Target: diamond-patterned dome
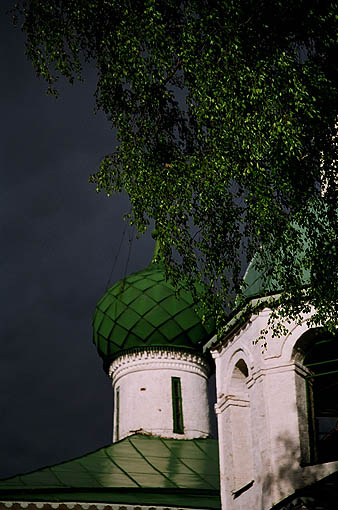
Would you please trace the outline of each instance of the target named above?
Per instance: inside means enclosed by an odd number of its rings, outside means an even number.
[[[100,356],[106,360],[112,359],[123,351],[131,349],[143,349],[147,347],[168,347],[190,349],[199,349],[199,345],[207,341],[215,331],[214,320],[203,324],[200,316],[195,310],[195,306],[192,294],[186,291],[181,291],[178,299],[175,295],[175,288],[165,280],[164,266],[160,263],[151,263],[147,268],[139,272],[132,274],[109,288],[97,305],[93,320],[94,340]]]

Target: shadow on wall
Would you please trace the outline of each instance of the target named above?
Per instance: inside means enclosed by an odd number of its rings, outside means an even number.
[[[305,487],[296,490],[289,496],[272,506],[272,510],[337,510],[338,506],[338,469],[337,471],[323,478],[319,481],[313,483],[309,482]],[[285,454],[279,458],[279,466],[275,476],[267,475],[264,479],[262,484],[263,500],[264,502],[264,495],[276,493],[276,489],[281,493],[285,492],[291,487],[300,487],[304,485],[305,473],[306,468],[300,468],[299,447],[297,447],[292,439],[287,437],[280,437],[278,441],[281,452],[285,452]],[[263,504],[262,508],[266,509]]]
[[[284,435],[278,438],[276,446],[275,479],[270,476],[265,477],[263,488],[263,493],[290,494],[292,487],[305,487],[295,491],[293,495],[273,507],[282,510],[300,509],[333,510],[338,509],[338,471],[331,463],[331,469],[328,463],[338,460],[338,407],[337,400],[338,378],[338,365],[337,338],[320,329],[309,330],[301,336],[294,348],[294,359],[301,365],[302,375],[296,371],[296,391],[297,395],[296,408],[299,431],[299,443],[291,436]],[[315,478],[323,480],[315,482]]]

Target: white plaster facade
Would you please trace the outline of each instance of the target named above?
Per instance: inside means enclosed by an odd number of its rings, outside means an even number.
[[[157,350],[149,348],[145,351],[123,354],[112,362],[109,371],[112,381],[115,402],[114,409],[113,442],[120,440],[129,435],[139,432],[156,435],[168,438],[187,439],[208,437],[210,433],[210,420],[207,388],[209,368],[204,358],[197,354],[163,349]],[[172,377],[180,379],[182,402],[184,433],[177,434],[173,431]]]
[[[240,327],[235,322],[224,339],[210,347],[216,364],[216,378],[217,400],[215,407],[218,421],[222,510],[268,510],[275,504],[292,494],[298,489],[310,484],[338,470],[338,461],[314,465],[310,465],[310,444],[308,410],[306,395],[305,378],[310,372],[302,364],[306,349],[311,343],[313,336],[307,326],[305,317],[301,325],[293,324],[289,325],[287,335],[280,338],[273,338],[271,332],[267,335],[265,343],[256,343],[261,331],[266,328],[270,310],[266,308],[249,319]]]

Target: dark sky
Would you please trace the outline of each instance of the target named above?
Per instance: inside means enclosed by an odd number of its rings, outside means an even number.
[[[86,83],[60,87],[61,97],[57,100],[45,94],[46,84],[38,79],[24,54],[24,38],[19,29],[15,29],[5,11],[14,2],[2,0],[0,9],[1,101],[1,136],[0,153],[1,175],[1,264],[2,272],[0,385],[0,478],[34,469],[80,455],[109,443],[111,439],[112,415],[112,389],[92,342],[91,321],[96,302],[104,293],[126,224],[122,215],[128,211],[128,199],[123,196],[108,197],[96,193],[93,185],[88,184],[88,176],[95,171],[102,157],[114,149],[114,133],[102,114],[94,115],[95,71],[88,69]],[[127,273],[142,269],[151,261],[154,240],[148,235],[133,243]],[[132,230],[128,226],[111,281],[117,281],[125,275],[126,262]]]
[[[128,208],[128,200],[122,196],[107,197],[103,194],[96,194],[94,185],[88,183],[88,176],[97,168],[101,157],[114,149],[114,134],[102,114],[93,116],[95,73],[88,70],[86,84],[61,87],[61,97],[57,100],[45,94],[46,84],[37,79],[31,65],[24,55],[24,38],[19,29],[14,29],[4,11],[14,2],[1,0],[0,15],[1,93],[1,135],[0,154],[1,176],[1,266],[2,272],[0,381],[1,387],[0,410],[0,477],[33,469],[87,452],[111,442],[112,392],[109,379],[102,370],[102,364],[92,343],[91,321],[96,302],[103,295],[126,223],[121,219]],[[150,262],[153,246],[152,238],[148,236],[133,242],[128,273],[141,269]],[[112,276],[112,282],[124,277],[131,227],[127,227],[121,253]]]

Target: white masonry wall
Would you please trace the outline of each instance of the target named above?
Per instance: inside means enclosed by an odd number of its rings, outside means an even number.
[[[115,400],[114,413],[113,442],[137,432],[147,433],[164,437],[188,439],[208,437],[210,430],[209,410],[207,389],[208,375],[208,364],[199,354],[160,350],[150,350],[122,355],[112,362],[109,372],[112,379]],[[172,377],[179,377],[181,382],[184,434],[173,433],[172,382]],[[117,410],[116,395],[119,391],[119,405]]]
[[[216,365],[217,402],[215,406],[218,421],[221,481],[222,510],[269,510],[272,506],[301,488],[332,473],[338,469],[338,462],[309,465],[310,446],[305,385],[305,378],[309,372],[302,365],[303,356],[300,340],[309,333],[305,317],[302,325],[288,324],[288,334],[280,338],[272,338],[271,333],[267,335],[264,342],[255,342],[263,328],[267,328],[267,322],[270,310],[265,309],[225,338],[219,347],[212,352]]]

